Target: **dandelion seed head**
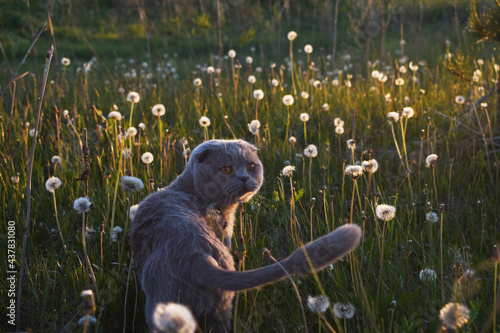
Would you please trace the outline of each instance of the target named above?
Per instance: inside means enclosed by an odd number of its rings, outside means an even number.
[[[28,133],[30,135],[28,136],[34,137],[35,133],[35,128],[31,129],[30,129]]]
[[[438,155],[434,154],[431,154],[426,157],[426,166],[429,167],[434,166],[438,158]]]
[[[433,269],[427,268],[425,268],[419,272],[419,279],[424,282],[428,282],[433,281],[437,278],[437,274],[436,273]]]
[[[56,155],[54,155],[53,157],[52,155],[51,162],[52,163],[54,164],[61,163],[62,160],[60,156]]]
[[[134,127],[129,127],[126,131],[125,135],[128,137],[129,136],[133,137],[134,136],[137,134],[137,129]]]
[[[429,212],[427,213],[426,214],[426,221],[428,222],[435,223],[439,222],[439,215],[437,213],[433,212]]]
[[[350,303],[345,304],[343,303],[336,303],[333,308],[333,311],[336,316],[341,319],[350,319],[354,316],[355,312],[355,307]]]
[[[264,97],[264,92],[260,89],[258,89],[254,91],[253,94],[254,99],[258,100],[262,100]]]
[[[139,191],[143,189],[144,188],[144,184],[142,180],[136,177],[128,176],[122,176],[120,179],[120,186],[123,190],[131,193]]]
[[[301,96],[304,100],[305,99],[309,98],[309,94],[307,92],[303,91],[301,92]]]
[[[345,121],[341,120],[342,119],[338,117],[334,119],[334,124],[336,127],[340,126],[344,126],[344,122]]]
[[[378,162],[374,159],[370,159],[372,160],[363,161],[361,165],[364,171],[370,173],[375,173],[378,169]]]
[[[356,148],[356,141],[354,139],[351,139],[347,140],[347,145],[348,149],[355,150]]]
[[[210,126],[211,123],[209,118],[205,116],[202,116],[199,120],[200,126],[205,127],[205,128],[209,126]]]
[[[292,143],[296,143],[297,140],[296,139],[294,136],[290,136],[288,142],[294,144]]]
[[[460,104],[458,105],[464,104],[465,100],[464,96],[460,95],[457,95],[455,98],[455,103]]]
[[[139,123],[138,127],[143,131],[147,130],[146,129],[146,125],[145,124],[141,122],[142,123]]]
[[[461,327],[467,323],[469,319],[469,315],[470,311],[467,307],[461,304],[452,302],[445,305],[440,311],[439,317],[442,323],[446,328],[451,329],[456,329]]]
[[[132,92],[134,91],[130,92],[129,93],[127,96],[127,101],[131,102],[132,103],[138,103],[140,100],[140,95],[136,92]]]
[[[146,152],[142,154],[141,159],[143,163],[148,164],[152,163],[154,159],[154,158],[153,154],[149,152]]]
[[[407,70],[405,66],[400,66],[399,68],[399,72],[403,74],[404,74],[408,71]]]
[[[19,176],[12,176],[10,179],[12,183],[19,183],[20,179]]]
[[[409,68],[414,72],[416,72],[419,68],[418,64],[413,64],[413,62],[410,62],[409,64]]]
[[[108,114],[108,118],[112,118],[118,121],[121,121],[122,117],[121,113],[117,111],[113,111]]]
[[[271,84],[273,84],[271,85],[275,87],[279,86],[279,81],[276,79],[272,79]]]
[[[321,81],[317,80],[314,80],[313,82],[313,86],[316,88],[321,88]]]
[[[52,193],[54,193],[56,189],[60,187],[62,184],[62,182],[60,178],[56,177],[51,177],[45,182],[45,186],[46,190]]]
[[[261,125],[260,121],[256,120],[252,120],[250,124],[248,124],[249,131],[254,135],[257,135],[259,133],[259,129]]]
[[[372,78],[377,79],[378,79],[378,78],[380,74],[381,73],[377,70],[373,70],[371,73]]]
[[[399,118],[399,113],[397,112],[392,111],[387,113],[387,118],[389,122],[394,123],[398,122]]]
[[[381,204],[376,207],[376,214],[377,218],[382,219],[380,220],[388,221],[394,218],[395,217],[396,209],[394,206],[385,204]]]
[[[236,53],[234,49],[233,51],[232,49],[228,51],[228,55],[230,59],[231,57],[233,60],[236,56]]]
[[[174,303],[162,304],[164,303],[158,303],[153,314],[153,322],[156,329],[160,332],[192,333],[195,332],[197,324],[191,312],[186,306]]]
[[[247,56],[245,60],[246,63],[248,64],[252,64],[253,62],[253,58],[251,56]]]
[[[409,118],[413,117],[414,113],[414,109],[411,107],[404,107],[402,112],[402,116],[408,118]]]
[[[71,62],[69,58],[65,57],[64,56],[61,60],[61,64],[64,66],[69,66]]]
[[[215,68],[212,66],[208,66],[206,70],[208,74],[211,74],[215,72]]]
[[[294,99],[292,95],[285,95],[282,100],[284,105],[289,106],[290,106],[294,103]]]
[[[194,86],[198,87],[202,85],[202,80],[199,78],[195,78],[193,82]]]
[[[330,109],[330,108],[329,104],[325,103],[322,105],[322,109],[325,111],[329,111]]]
[[[183,157],[188,159],[191,155],[191,149],[189,148],[187,148],[183,150]]]
[[[310,44],[306,44],[308,45],[305,45],[304,50],[307,54],[311,54],[313,52],[313,48]]]
[[[310,311],[314,313],[322,313],[326,311],[330,305],[330,301],[328,297],[323,295],[316,296],[312,296],[308,295],[307,300],[307,305]]]
[[[316,146],[312,144],[309,144],[304,150],[304,154],[306,157],[313,158],[317,156],[318,155],[318,151]]]
[[[300,116],[300,120],[304,122],[307,122],[309,119],[309,115],[306,113],[301,113]]]
[[[250,75],[248,78],[248,82],[251,84],[254,84],[256,81],[256,79],[254,75]]]
[[[74,210],[76,210],[78,214],[82,214],[84,212],[88,212],[90,209],[92,204],[90,200],[86,197],[82,197],[78,198],[74,201],[73,206]]]
[[[333,79],[332,81],[332,85],[335,86],[339,86],[339,80],[337,79]]]
[[[345,169],[345,174],[349,176],[351,176],[352,180],[356,180],[363,175],[363,169],[361,166],[357,165],[347,165]]]
[[[335,129],[336,134],[340,135],[344,134],[344,127],[342,126],[337,126]]]
[[[132,157],[132,151],[128,148],[124,148],[122,151],[122,153],[123,157],[127,159]]]
[[[295,166],[287,165],[289,166],[286,166],[282,169],[281,174],[284,177],[292,177],[293,173],[295,170]]]
[[[137,205],[132,205],[130,208],[129,212],[129,216],[130,220],[133,220],[139,207],[139,204],[135,204]]]
[[[123,231],[123,229],[121,227],[117,226],[113,228],[111,232],[111,236],[110,237],[112,242],[117,242],[119,237]]]
[[[297,33],[294,31],[290,31],[287,36],[287,38],[291,41],[292,41],[297,37]]]
[[[157,104],[153,106],[151,110],[153,115],[159,117],[159,116],[163,116],[165,114],[166,110],[163,104]]]

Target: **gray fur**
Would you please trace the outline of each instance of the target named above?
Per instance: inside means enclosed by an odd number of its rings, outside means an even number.
[[[248,201],[259,189],[263,180],[263,168],[254,146],[242,140],[212,140],[199,145],[193,152],[184,172],[164,190],[151,194],[140,204],[133,221],[130,236],[141,284],[146,296],[146,317],[150,329],[154,330],[152,317],[157,303],[175,302],[187,305],[193,312],[201,328],[206,332],[228,332],[229,328],[234,291],[250,289],[281,280],[287,276],[277,264],[243,272],[235,272],[234,262],[229,249],[233,231],[234,217],[239,201]],[[346,254],[358,245],[361,233],[358,226],[346,225],[298,249],[280,263],[291,274],[305,274],[311,272],[311,265],[316,270],[320,270]],[[220,171],[222,166],[232,166],[232,172],[226,175]],[[253,171],[246,170],[249,163],[256,164]]]

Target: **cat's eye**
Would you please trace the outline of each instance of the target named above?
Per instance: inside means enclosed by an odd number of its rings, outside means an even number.
[[[247,166],[247,170],[249,171],[253,171],[255,168],[255,164],[253,163],[249,163]]]
[[[226,174],[230,174],[232,170],[231,166],[225,166],[220,169],[222,173]]]

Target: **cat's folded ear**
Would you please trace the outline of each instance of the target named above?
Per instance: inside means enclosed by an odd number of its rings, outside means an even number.
[[[207,148],[202,149],[201,151],[197,151],[194,157],[197,163],[203,163],[212,152],[213,150],[207,147]]]
[[[260,150],[260,149],[255,146],[254,145],[242,140],[240,140],[240,144],[245,146],[247,148],[253,151],[254,152],[256,152]]]

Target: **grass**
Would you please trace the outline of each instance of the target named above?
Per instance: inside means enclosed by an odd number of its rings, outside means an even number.
[[[424,332],[440,330],[439,310],[449,301],[464,303],[470,310],[470,322],[462,331],[492,331],[491,321],[498,281],[491,250],[499,241],[498,129],[493,125],[499,121],[493,96],[486,100],[488,105],[469,112],[470,104],[493,87],[495,57],[489,48],[476,45],[463,36],[458,50],[454,30],[447,25],[434,37],[428,37],[437,29],[430,12],[422,33],[427,43],[418,49],[420,64],[414,84],[408,64],[399,62],[397,33],[388,36],[386,64],[369,67],[364,59],[374,61],[379,53],[377,36],[368,55],[353,53],[349,60],[340,49],[335,67],[328,59],[329,44],[302,36],[326,36],[306,23],[294,43],[294,79],[286,66],[288,51],[287,29],[258,37],[253,43],[259,47],[254,54],[247,46],[235,47],[241,66],[236,92],[229,58],[220,60],[221,73],[212,87],[206,64],[219,65],[211,36],[169,43],[168,57],[159,51],[148,56],[133,49],[147,50],[147,39],[137,37],[125,46],[111,29],[100,29],[99,38],[93,38],[77,26],[57,39],[63,23],[55,31],[59,57],[70,55],[73,63],[57,72],[51,69],[36,140],[32,184],[32,211],[29,229],[21,327],[41,331],[79,331],[78,321],[84,314],[80,306],[80,291],[91,288],[96,293],[96,331],[144,331],[143,296],[135,271],[129,268],[131,255],[127,240],[128,209],[160,186],[166,186],[185,166],[184,147],[192,149],[208,138],[242,138],[259,145],[266,178],[259,195],[244,205],[237,219],[234,244],[235,260],[246,270],[273,263],[261,250],[266,247],[277,260],[287,257],[301,241],[319,237],[350,220],[364,228],[363,243],[349,256],[320,273],[293,278],[305,306],[306,297],[324,294],[333,302],[351,303],[357,308],[353,319],[337,319],[331,307],[321,316],[306,310],[308,331],[337,331]],[[26,218],[27,165],[36,105],[43,74],[30,58],[25,66],[32,72],[16,82],[16,95],[9,131],[10,93],[4,94],[1,105],[1,204],[0,245],[7,247],[7,221],[15,220],[18,239],[16,254],[19,266],[22,229]],[[301,331],[305,327],[294,287],[288,280],[264,288],[240,293],[233,326],[239,331]],[[82,242],[82,217],[72,207],[74,200],[85,194],[85,185],[76,179],[83,173],[81,143],[84,127],[87,131],[91,168],[88,181],[88,195],[93,205],[83,223],[96,232],[87,231],[86,242]],[[370,177],[366,173],[354,183],[343,171],[352,162],[353,156],[345,141],[355,138],[354,161],[377,159],[380,168]],[[452,40],[453,59],[473,50],[473,56],[457,69],[465,74],[467,81],[447,70],[445,38]],[[329,82],[316,89],[309,81],[306,54],[296,49],[308,43],[314,46],[315,77]],[[147,188],[130,196],[118,187],[119,178],[129,172],[143,180]],[[258,105],[260,143],[247,127],[255,115],[256,101],[251,95],[256,88],[266,93]],[[386,117],[387,112],[402,110],[405,105],[414,108],[415,116],[394,123],[394,135]],[[377,203],[396,206],[396,217],[386,223],[375,216]],[[289,131],[298,141],[290,146],[287,133],[287,109],[281,100],[285,94],[294,94],[295,102],[289,108]],[[43,184],[51,176],[59,177],[64,184],[52,194],[46,191]],[[146,126],[132,139],[117,140],[131,125],[139,129],[140,121]],[[436,271],[437,279],[426,282],[419,279],[419,272],[427,267]],[[152,115],[150,108],[160,103],[166,106],[166,114],[159,118]],[[281,177],[281,170],[287,163],[297,167],[292,178]],[[317,145],[318,155],[311,159],[302,154],[308,144]],[[142,99],[133,106],[126,100],[128,91],[137,91]],[[334,120],[339,117],[345,122],[343,135],[335,134]],[[85,74],[82,60],[96,55],[103,61],[93,60],[89,71]],[[388,75],[385,84],[371,77],[374,68]],[[107,117],[115,104],[123,116],[121,122]],[[117,242],[110,241],[113,226],[125,229]],[[431,211],[439,214],[439,223],[426,223],[426,214]],[[139,157],[146,152],[154,154],[153,164],[145,165]],[[427,155],[438,154],[435,167],[424,166]],[[481,69],[481,81],[470,86],[473,70]],[[198,122],[201,115],[210,118],[212,124],[205,130]],[[0,250],[0,271],[7,272],[5,252]],[[132,159],[124,159],[121,151],[132,143]],[[417,50],[409,44],[406,54],[416,63]],[[465,95],[465,104],[455,104],[456,95]],[[298,116],[305,111],[311,118],[304,124]],[[162,37],[152,36],[152,44],[162,45]],[[258,80],[253,86],[246,80],[251,73]],[[193,79],[199,77],[203,82],[200,88],[193,86]],[[53,155],[61,156],[61,164],[50,163]],[[247,54],[255,58],[251,67],[245,64]],[[0,283],[3,295],[8,289],[5,278]],[[398,76],[405,80],[401,87],[393,83]],[[272,77],[280,81],[278,88],[270,84]],[[353,75],[350,89],[346,84],[348,74]],[[47,36],[39,45],[39,52],[49,40]],[[273,44],[279,38],[281,45],[280,53]],[[276,68],[269,68],[269,59],[276,60]],[[300,98],[303,90],[309,92],[309,99]],[[4,73],[0,82],[7,82],[10,76]],[[475,270],[473,277],[465,275],[466,270]],[[11,326],[0,326],[2,330],[13,331]],[[69,251],[65,254],[61,234]],[[228,30],[228,39],[237,40]],[[405,65],[406,74],[397,70]],[[395,140],[402,156],[398,157]],[[442,225],[442,257],[440,247]]]

